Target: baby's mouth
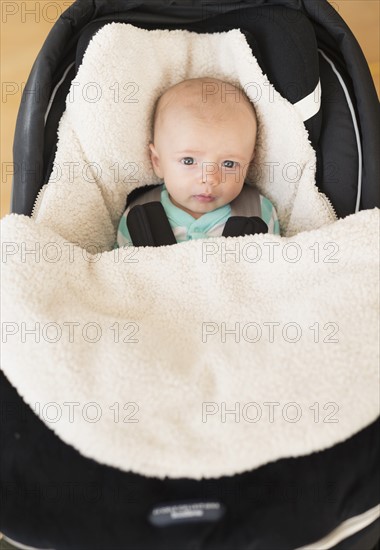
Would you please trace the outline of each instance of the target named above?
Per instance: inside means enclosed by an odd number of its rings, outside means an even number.
[[[201,202],[210,202],[214,201],[216,197],[212,195],[209,195],[201,194],[199,195],[194,195],[195,199]]]

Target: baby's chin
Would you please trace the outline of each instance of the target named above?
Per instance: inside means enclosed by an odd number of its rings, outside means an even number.
[[[218,200],[214,200],[210,202],[200,203],[195,197],[191,202],[191,203],[184,207],[194,217],[199,217],[207,213],[215,210],[225,205],[224,203],[220,204]]]

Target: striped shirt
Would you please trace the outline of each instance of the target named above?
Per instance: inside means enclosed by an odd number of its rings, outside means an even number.
[[[226,223],[231,214],[231,208],[230,204],[225,205],[212,211],[206,213],[196,219],[188,213],[174,205],[170,199],[165,184],[162,184],[161,197],[161,202],[178,244],[179,243],[190,240],[212,237],[221,237]],[[268,227],[268,233],[271,233],[280,235],[279,223],[276,211],[271,201],[260,194],[261,208],[261,217]],[[130,208],[128,207],[121,218],[119,223],[116,242],[114,248],[126,246],[133,246],[132,242],[126,221]]]

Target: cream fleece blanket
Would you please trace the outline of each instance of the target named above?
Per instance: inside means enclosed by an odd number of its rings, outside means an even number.
[[[150,476],[202,478],[236,474],[283,457],[299,456],[330,447],[363,429],[378,416],[378,237],[379,209],[365,211],[337,221],[329,203],[314,185],[315,155],[297,110],[275,91],[260,69],[241,31],[201,35],[184,31],[148,31],[124,24],[109,24],[96,34],[91,42],[72,86],[60,125],[55,171],[39,196],[32,217],[11,214],[2,220],[3,324],[3,370],[22,398],[61,439],[98,462]],[[259,117],[259,136],[256,163],[249,177],[276,206],[283,236],[261,235],[192,241],[172,246],[112,250],[127,194],[135,187],[157,182],[146,151],[150,136],[150,118],[156,97],[175,82],[198,76],[212,76],[240,84],[254,103]]]

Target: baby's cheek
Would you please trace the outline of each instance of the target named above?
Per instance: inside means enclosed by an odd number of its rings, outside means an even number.
[[[240,186],[242,181],[244,180],[244,176],[243,172],[241,168],[231,171],[227,174],[226,174],[224,179],[226,188],[233,191]]]

